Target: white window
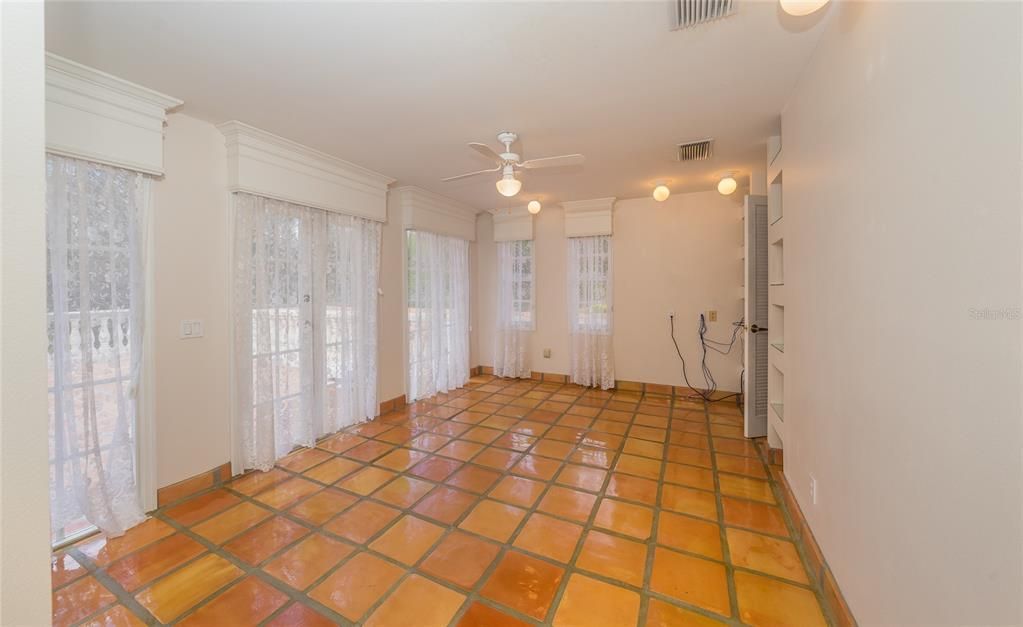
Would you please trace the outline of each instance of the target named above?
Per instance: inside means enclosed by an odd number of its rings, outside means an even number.
[[[493,372],[499,377],[529,378],[531,373],[529,362],[529,347],[531,331],[535,328],[535,294],[533,242],[528,240],[498,242],[497,248],[498,271],[497,290],[497,308]]]
[[[529,240],[515,241],[498,243],[498,259],[499,289],[503,290],[499,298],[499,305],[508,312],[500,311],[497,315],[508,314],[507,322],[510,329],[535,330],[535,309],[534,300],[535,290],[534,275],[533,242]]]
[[[568,297],[572,351],[571,376],[573,383],[607,389],[614,386],[614,370],[612,345],[613,311],[613,283],[612,279],[613,261],[611,236],[569,238],[568,247]]]
[[[139,173],[72,158],[48,154],[46,164],[47,190],[47,294],[49,354],[51,540],[56,544],[96,527],[114,537],[142,520],[136,468],[137,398],[142,360],[143,307],[145,285],[143,267],[149,180]]]
[[[468,242],[462,239],[409,229],[407,233],[407,312],[408,328],[409,398],[415,400],[460,387],[469,379],[469,340],[468,336],[469,300],[469,269]]]

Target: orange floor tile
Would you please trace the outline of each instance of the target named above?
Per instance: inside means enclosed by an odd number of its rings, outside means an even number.
[[[705,625],[827,625],[821,591],[792,537],[780,490],[757,448],[741,437],[739,411],[727,402],[706,405],[679,398],[587,390],[576,386],[478,376],[462,389],[420,402],[324,439],[314,448],[294,452],[269,473],[251,473],[153,512],[153,518],[117,540],[91,537],[53,555],[54,625],[370,625],[385,627],[556,625],[563,627]]]

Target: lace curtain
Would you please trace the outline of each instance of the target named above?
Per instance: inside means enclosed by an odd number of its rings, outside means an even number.
[[[380,224],[253,195],[237,192],[235,199],[234,307],[235,449],[236,471],[252,468],[266,470],[297,446],[311,446],[317,437],[376,415],[376,333]]]
[[[49,392],[50,398],[50,473],[51,533],[55,542],[91,524],[113,537],[145,519],[140,504],[135,463],[137,398],[141,367],[144,312],[144,268],[149,179],[140,173],[51,154],[46,159],[47,193],[46,209],[48,266],[47,283]]]
[[[498,263],[497,268],[497,314],[495,340],[494,374],[501,377],[527,378],[531,376],[528,355],[530,337],[535,325],[534,316],[533,241],[517,241],[501,242],[497,244]]]
[[[235,312],[235,370],[238,429],[235,435],[241,448],[242,469],[254,468],[268,470],[278,458],[285,455],[298,445],[311,445],[316,435],[313,360],[312,307],[312,253],[313,215],[310,210],[293,204],[238,192],[235,196]]]
[[[326,254],[325,289],[325,306],[316,310],[325,318],[322,326],[325,336],[324,368],[325,372],[325,408],[323,433],[332,432],[375,416],[377,412],[377,319],[381,226],[379,222],[325,212]]]
[[[591,237],[569,238],[568,243],[568,297],[570,321],[571,361],[571,381],[581,385],[609,389],[615,384],[612,340],[612,236],[596,236]]]
[[[408,230],[407,234],[409,362],[409,397],[415,400],[460,387],[469,380],[469,349],[468,328],[469,306],[469,272],[468,241],[426,232]]]

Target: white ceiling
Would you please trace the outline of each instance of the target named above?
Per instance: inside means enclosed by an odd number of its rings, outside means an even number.
[[[500,129],[518,131],[523,159],[578,152],[588,159],[581,167],[527,172],[516,205],[535,197],[548,203],[611,196],[626,198],[647,195],[657,179],[670,180],[673,192],[713,189],[718,174],[729,169],[746,176],[755,161],[763,158],[766,136],[777,132],[779,114],[822,30],[821,16],[797,19],[782,14],[776,3],[739,0],[736,15],[685,31],[669,31],[669,2],[575,3],[144,3],[46,2],[47,48],[56,53],[184,100],[182,112],[215,123],[235,118],[398,179],[485,209],[509,204],[495,192],[496,173],[445,184],[440,178],[487,167],[487,161],[464,145],[471,140],[497,146],[495,135]],[[715,137],[714,157],[710,161],[682,164],[673,159],[677,142]]]

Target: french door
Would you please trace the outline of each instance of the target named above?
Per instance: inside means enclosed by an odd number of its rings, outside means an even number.
[[[138,489],[136,437],[142,350],[145,281],[143,267],[149,180],[140,173],[52,154],[47,156],[47,314],[49,379],[51,542],[60,544],[97,527],[113,537],[144,519]]]
[[[251,468],[266,470],[297,446],[311,446],[317,437],[376,415],[377,303],[380,227],[378,223],[239,192],[234,197],[235,239],[234,292],[234,353],[235,404],[233,465],[235,473]]]
[[[468,241],[457,238],[409,229],[406,233],[408,354],[409,374],[408,389],[409,399],[416,400],[463,386],[469,378],[469,270]]]

